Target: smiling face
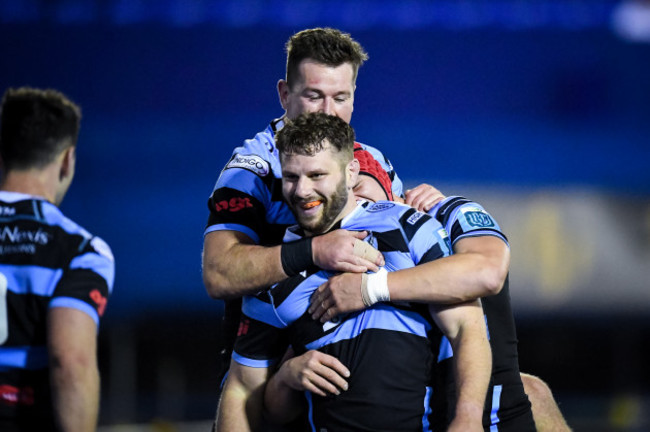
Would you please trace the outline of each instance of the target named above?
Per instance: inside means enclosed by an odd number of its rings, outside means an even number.
[[[357,205],[352,194],[352,186],[356,180],[356,171],[358,164],[354,160],[347,163],[341,159],[341,154],[332,149],[329,144],[325,144],[324,149],[312,155],[290,154],[281,156],[283,195],[300,226],[309,234],[315,235],[325,233]]]
[[[350,63],[344,63],[338,66],[328,66],[306,58],[299,65],[297,79],[291,88],[286,81],[281,80],[278,85],[280,100],[288,118],[293,119],[304,113],[319,112],[336,116],[349,123],[353,112],[354,94],[354,69]]]

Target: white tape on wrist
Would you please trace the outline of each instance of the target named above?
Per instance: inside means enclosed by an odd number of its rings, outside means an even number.
[[[369,307],[378,302],[390,301],[390,297],[387,282],[387,270],[383,267],[376,273],[362,275],[362,285],[361,290],[363,303],[368,307]]]

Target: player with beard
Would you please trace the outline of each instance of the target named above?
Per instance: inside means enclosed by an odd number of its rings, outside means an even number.
[[[502,290],[496,295],[482,298],[493,356],[493,372],[484,411],[483,422],[486,431],[564,431],[570,430],[557,406],[536,414],[534,419],[527,393],[536,391],[530,388],[540,379],[519,372],[516,328],[510,300],[509,282],[506,277]],[[477,250],[481,247],[481,241],[509,243],[496,221],[480,204],[458,196],[451,196],[446,198],[427,212],[442,224],[449,233],[454,254],[465,253],[468,244],[478,241]],[[321,355],[319,364],[312,353],[309,359],[293,358],[284,368],[294,368],[283,375],[295,387],[300,387],[300,381],[305,378],[306,388],[316,389],[323,394],[331,393],[345,384],[346,370],[332,358],[326,359]],[[349,313],[365,306],[357,290],[348,290],[355,285],[355,275],[336,275],[318,289],[318,294],[313,296],[310,311],[314,319],[325,320],[341,313]],[[355,157],[360,163],[360,173],[354,191],[357,198],[375,202],[392,198],[389,176],[363,148],[355,145]],[[437,391],[434,396],[434,417],[439,430],[444,428],[453,412],[454,389],[451,362],[452,353],[444,340],[438,358],[439,364],[436,369],[438,388],[446,388],[447,392]],[[388,281],[391,298],[402,298]],[[550,390],[548,396],[553,400]]]
[[[290,344],[299,355],[312,348],[335,357],[350,370],[347,389],[335,396],[323,397],[316,394],[296,392],[281,379],[272,378],[267,389],[266,408],[275,421],[290,421],[306,399],[312,431],[429,431],[430,412],[426,408],[431,395],[432,366],[435,362],[432,345],[437,323],[454,345],[459,387],[456,416],[449,430],[480,431],[482,410],[491,361],[482,312],[478,301],[446,307],[385,303],[385,282],[387,273],[442,258],[448,254],[446,233],[436,220],[407,206],[393,203],[357,203],[352,191],[359,167],[352,155],[354,135],[351,127],[336,117],[318,113],[301,116],[281,130],[276,138],[282,164],[283,194],[300,225],[287,231],[285,242],[320,235],[339,227],[355,231],[365,230],[373,233],[366,239],[383,252],[386,263],[379,272],[365,275],[364,296],[373,307],[324,323],[313,320],[307,310],[311,293],[334,273],[315,269],[290,278],[255,296],[244,297],[242,321],[233,357],[248,378],[249,397],[233,405],[233,398],[220,405],[216,429],[232,431],[253,430],[260,422],[262,389],[272,370]],[[244,417],[234,418],[232,412],[243,413]]]

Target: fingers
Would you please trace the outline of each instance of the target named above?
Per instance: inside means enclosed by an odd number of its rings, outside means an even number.
[[[382,266],[384,263],[384,259],[382,254],[376,249],[368,243],[358,239],[355,239],[353,251],[354,255],[363,259],[371,263],[376,266]],[[372,269],[373,272],[378,270]]]
[[[327,313],[328,309],[328,305],[324,301],[320,301],[317,299],[313,299],[308,311],[311,315],[312,319],[317,320],[321,319]]]
[[[310,351],[304,355],[305,361],[302,367],[302,385],[305,389],[322,396],[329,394],[340,394],[341,390],[348,390],[348,384],[346,378],[350,377],[350,372],[339,360],[334,357],[324,353],[316,351]]]
[[[421,184],[414,188],[406,191],[405,196],[405,203],[421,211],[428,211],[432,208],[439,202],[445,198],[443,194],[433,186],[426,184]]]
[[[366,259],[359,257],[354,254],[355,243],[361,240],[367,236],[367,231],[356,232],[343,229],[338,229],[327,234],[314,237],[312,244],[312,251],[315,264],[322,269],[343,272],[354,272],[359,273],[371,270],[376,271],[377,264]],[[376,259],[377,262],[381,262],[382,257]]]
[[[312,295],[310,301],[310,305],[307,312],[310,313],[313,320],[318,320],[323,323],[332,320],[339,312],[332,297],[328,293],[327,289],[328,282],[326,282],[318,288]]]

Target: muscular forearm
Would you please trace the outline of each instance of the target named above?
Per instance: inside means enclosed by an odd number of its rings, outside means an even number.
[[[51,378],[53,405],[55,416],[59,429],[63,432],[73,432],[92,431],[96,430],[99,402],[99,375],[96,365],[80,363],[72,366],[59,365],[51,368]]]
[[[206,289],[211,297],[220,299],[238,297],[256,292],[288,277],[283,270],[280,255],[281,246],[267,247],[251,244],[249,239],[243,234],[234,232],[216,232],[207,234],[205,239],[203,257],[203,278]]]
[[[452,345],[454,351],[456,392],[457,396],[456,409],[456,418],[481,419],[492,368],[492,361],[491,352],[482,315],[477,320],[465,323],[460,329]]]
[[[421,264],[411,268],[389,273],[388,278],[388,284],[391,300],[402,301],[414,301],[428,303],[454,304],[482,297],[496,294],[501,290],[508,271],[510,257],[508,248],[503,241],[495,237],[461,239],[454,248],[454,255],[430,262]]]
[[[461,304],[451,305],[430,305],[430,309],[436,322],[452,345],[456,394],[456,412],[453,426],[448,430],[477,431],[482,431],[481,425],[483,408],[492,370],[492,357],[487,335],[487,331],[482,308],[479,299]]]

